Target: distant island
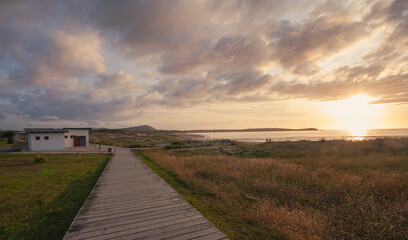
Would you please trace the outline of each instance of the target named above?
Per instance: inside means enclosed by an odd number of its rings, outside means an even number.
[[[132,131],[142,133],[203,133],[224,132],[257,132],[280,131],[316,131],[319,129],[315,128],[303,128],[299,129],[281,128],[259,128],[237,129],[227,129],[193,130],[159,130],[155,128],[148,125],[139,125],[141,126],[137,126],[117,129],[111,129],[103,128],[95,129],[93,130],[111,132],[121,131],[125,130],[126,131]]]

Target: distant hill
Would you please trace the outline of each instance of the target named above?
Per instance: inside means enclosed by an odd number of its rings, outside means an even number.
[[[158,131],[158,130],[148,125],[142,125],[138,126],[125,128],[120,129],[123,130],[133,131],[147,133],[154,132]]]

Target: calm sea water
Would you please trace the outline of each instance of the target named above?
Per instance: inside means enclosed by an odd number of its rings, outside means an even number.
[[[318,141],[322,139],[329,140],[338,140],[342,139],[349,140],[356,140],[371,139],[389,137],[408,137],[408,129],[372,129],[366,131],[364,135],[358,136],[354,136],[349,133],[345,130],[329,130],[307,131],[282,131],[260,132],[215,132],[215,139],[227,139],[240,141],[255,142],[265,142],[267,138],[272,140],[270,141],[294,141],[303,140]],[[214,133],[199,133],[207,139],[214,139]]]

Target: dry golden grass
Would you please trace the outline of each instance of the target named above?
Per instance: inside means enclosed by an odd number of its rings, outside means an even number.
[[[357,143],[332,142],[320,143],[319,151],[312,156],[306,154],[299,157],[275,158],[247,158],[231,156],[217,156],[193,155],[191,151],[184,155],[182,150],[147,150],[142,152],[162,167],[186,189],[182,194],[232,239],[407,239],[408,233],[408,147],[405,142],[396,143],[390,140],[380,144],[363,142]],[[309,143],[312,148],[317,143]],[[263,145],[266,150],[271,146]]]

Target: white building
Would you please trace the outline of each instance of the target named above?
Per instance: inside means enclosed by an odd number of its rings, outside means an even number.
[[[25,132],[27,133],[28,147],[31,151],[63,150],[68,147],[87,146],[89,145],[89,132],[90,128],[64,128],[60,129],[46,128],[24,128]]]

